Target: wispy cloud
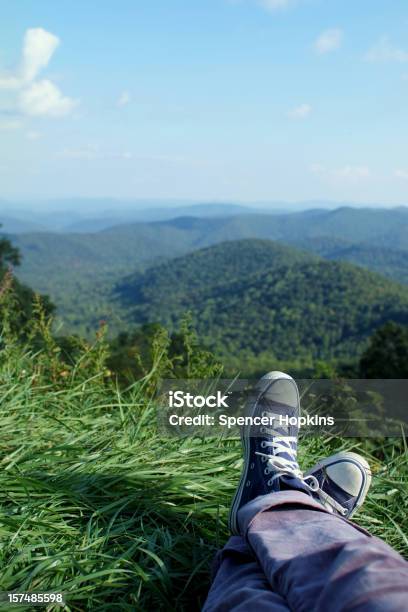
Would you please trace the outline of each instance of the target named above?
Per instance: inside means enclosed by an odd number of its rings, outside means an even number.
[[[279,10],[285,9],[292,5],[293,4],[295,0],[258,0],[259,5],[263,7],[265,9],[272,12]]]
[[[22,115],[59,117],[70,114],[77,105],[78,101],[63,95],[59,88],[48,79],[37,80],[38,75],[46,68],[60,43],[58,37],[42,28],[31,28],[26,31],[23,42],[20,64],[14,73],[0,76],[0,90],[17,90],[16,108]]]
[[[322,164],[318,163],[315,163],[310,166],[310,170],[313,174],[330,179],[351,181],[353,182],[367,179],[371,176],[371,172],[368,166],[364,165],[359,165],[347,164],[343,166],[335,168],[328,168]]]
[[[286,9],[298,3],[300,0],[249,0],[251,2],[270,12],[274,12]],[[227,3],[231,5],[240,5],[245,4],[248,0],[226,0]]]
[[[12,131],[20,129],[23,125],[22,121],[17,119],[10,119],[6,120],[0,120],[0,131]]]
[[[355,180],[356,179],[364,179],[370,177],[371,173],[370,169],[364,165],[346,165],[339,168],[334,171],[334,175],[343,178]]]
[[[408,62],[408,51],[392,44],[389,40],[387,36],[382,36],[380,40],[371,47],[366,53],[364,57],[365,60],[371,62],[378,62],[382,63],[389,62],[405,63]]]
[[[97,145],[89,145],[76,149],[65,149],[59,152],[56,156],[68,159],[85,160],[93,161],[93,160],[116,159],[129,160],[133,158],[133,155],[128,151],[118,152],[114,152],[103,150]]]
[[[125,90],[120,95],[117,100],[117,106],[119,107],[123,107],[128,105],[131,101],[131,96],[129,92]]]
[[[315,51],[319,54],[326,54],[336,50],[340,47],[342,42],[343,36],[343,31],[338,28],[332,28],[324,31],[318,36],[314,43]]]
[[[42,116],[59,117],[67,115],[77,106],[77,101],[63,95],[57,86],[49,80],[43,80],[32,83],[29,87],[22,90],[21,94],[18,101],[18,107],[23,114],[30,116]]]
[[[311,105],[304,103],[288,111],[287,116],[292,119],[297,120],[301,120],[306,118],[311,114],[312,110],[312,109]]]
[[[320,163],[314,163],[309,166],[309,171],[313,174],[318,175],[322,175],[326,173],[326,168]]]
[[[399,179],[408,180],[408,169],[395,169],[393,174],[395,175],[393,176]]]
[[[41,133],[37,131],[31,130],[27,132],[26,135],[27,140],[36,141],[40,139],[41,137]]]

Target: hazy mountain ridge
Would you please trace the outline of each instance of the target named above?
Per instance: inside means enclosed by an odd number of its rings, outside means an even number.
[[[218,218],[206,218],[184,216],[165,221],[158,221],[155,228],[171,227],[185,231],[194,231],[198,233],[201,246],[218,243],[226,239],[261,238],[293,243],[315,238],[345,239],[350,243],[369,243],[395,248],[408,249],[408,209],[379,210],[371,209],[360,210],[345,207],[334,211],[320,210],[313,210],[283,214],[244,214]],[[125,226],[112,228],[105,230],[123,236],[128,235],[137,230],[139,224],[130,224]]]
[[[386,209],[376,206],[357,207],[350,203],[338,203],[326,201],[255,203],[250,204],[217,202],[187,202],[155,200],[137,200],[133,201],[108,198],[91,199],[83,198],[72,198],[59,200],[32,203],[0,201],[0,219],[6,220],[3,231],[10,233],[25,233],[31,231],[43,231],[67,233],[92,233],[118,226],[144,222],[163,221],[188,216],[207,218],[212,217],[229,217],[245,214],[282,215],[302,213],[310,217],[318,213],[346,209],[369,211],[408,211],[407,207],[400,206]]]
[[[139,223],[170,220],[181,216],[210,217],[230,216],[248,213],[256,214],[264,210],[253,207],[229,203],[197,203],[186,205],[159,206],[154,201],[152,206],[147,203],[137,203],[132,207],[129,203],[108,199],[94,201],[80,200],[62,200],[55,209],[47,210],[40,207],[35,211],[19,207],[9,202],[0,202],[0,219],[3,219],[3,231],[7,233],[25,233],[39,231],[66,233],[94,233],[118,226]],[[271,209],[270,214],[277,212]]]

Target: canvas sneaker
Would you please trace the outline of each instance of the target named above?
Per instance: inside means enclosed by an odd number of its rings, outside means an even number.
[[[371,483],[371,471],[368,462],[361,456],[353,452],[343,451],[321,460],[312,468],[306,472],[306,476],[313,476],[319,482],[319,489],[313,494],[329,511],[347,518],[351,517],[361,506],[365,499]]]
[[[253,397],[247,406],[246,416],[257,417],[266,417],[271,424],[265,425],[250,424],[243,427],[241,433],[244,455],[244,463],[240,481],[232,503],[229,518],[229,526],[232,534],[240,534],[237,519],[238,512],[241,507],[256,497],[280,490],[295,489],[310,493],[319,490],[319,482],[313,474],[303,476],[297,461],[297,445],[298,427],[297,420],[300,415],[300,402],[298,388],[293,378],[283,372],[273,371],[262,377],[258,383]],[[285,418],[292,419],[286,425]]]
[[[273,422],[272,426],[250,424],[241,428],[241,436],[244,454],[244,462],[241,477],[231,507],[229,518],[229,529],[234,534],[239,535],[238,512],[241,507],[258,496],[281,490],[299,490],[307,493],[317,500],[329,511],[347,518],[351,517],[363,503],[371,483],[371,470],[366,460],[358,454],[344,451],[321,460],[304,475],[297,462],[297,445],[298,429],[297,420],[300,415],[300,406],[299,393],[295,381],[288,375],[281,372],[273,371],[262,377],[255,390],[255,395],[248,405],[246,415],[266,417]],[[288,424],[282,424],[286,416],[289,420]]]

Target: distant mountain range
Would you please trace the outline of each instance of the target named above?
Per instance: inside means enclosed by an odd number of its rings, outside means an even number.
[[[132,201],[109,199],[111,198],[97,199],[75,198],[44,202],[17,203],[0,200],[0,223],[2,223],[4,232],[13,234],[40,231],[70,233],[90,233],[97,232],[120,225],[142,222],[164,221],[180,217],[229,217],[244,214],[282,214],[313,210],[329,211],[346,206],[356,208],[353,204],[316,201],[292,203],[286,202],[256,203],[249,205],[230,203],[214,203],[180,202],[169,200],[138,200]],[[375,205],[374,209],[382,208]]]
[[[40,206],[35,210],[22,208],[0,200],[0,221],[5,233],[25,233],[39,231],[66,233],[94,233],[117,226],[132,223],[170,220],[181,216],[204,217],[224,217],[248,213],[266,212],[264,210],[236,204],[218,203],[208,203],[160,206],[160,202],[138,202],[133,206],[125,202],[106,199],[94,201],[84,200],[62,201],[55,205],[54,209],[47,210]],[[283,211],[273,208],[270,214]]]
[[[112,287],[128,275],[141,272],[164,261],[228,241],[247,239],[270,240],[301,249],[331,261],[346,261],[372,270],[399,282],[408,284],[408,208],[382,209],[359,209],[344,207],[333,210],[316,209],[287,214],[243,213],[220,217],[223,207],[217,209],[218,213],[211,217],[184,216],[165,220],[124,224],[90,233],[62,233],[42,232],[9,234],[10,239],[23,253],[23,265],[17,272],[20,279],[39,291],[48,293],[56,303],[60,313],[72,329],[93,328],[99,318],[126,317],[126,307],[112,299]]]

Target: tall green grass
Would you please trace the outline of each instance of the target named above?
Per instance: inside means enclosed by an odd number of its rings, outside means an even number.
[[[154,400],[154,373],[125,390],[119,390],[104,369],[101,349],[91,349],[68,368],[55,358],[58,351],[50,340],[40,352],[35,353],[12,342],[3,349],[0,361],[0,410],[1,420],[0,453],[0,591],[62,591],[66,594],[67,609],[104,611],[121,610],[198,610],[204,601],[209,584],[209,569],[214,552],[227,540],[227,517],[229,504],[240,474],[241,452],[238,439],[185,439],[163,438],[157,433]],[[373,485],[367,501],[356,520],[403,553],[408,553],[408,541],[402,530],[407,521],[407,455],[403,440],[390,439],[375,444],[366,441],[308,438],[301,443],[300,463],[306,469],[319,458],[341,449],[357,450],[368,457],[374,472]]]

